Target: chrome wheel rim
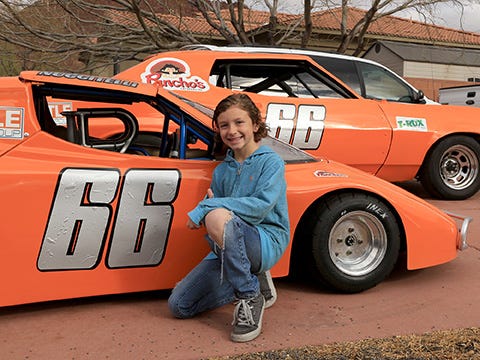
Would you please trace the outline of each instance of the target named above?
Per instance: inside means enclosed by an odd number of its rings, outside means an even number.
[[[463,145],[457,145],[451,147],[443,153],[440,163],[440,175],[444,184],[450,188],[456,190],[462,190],[472,185],[473,182],[477,179],[478,175],[479,161],[474,151]]]
[[[386,231],[382,223],[377,217],[370,213],[363,211],[353,211],[344,215],[337,221],[333,227],[329,237],[329,255],[335,266],[344,273],[353,276],[361,276],[369,273],[376,269],[385,257],[387,246],[387,236]]]

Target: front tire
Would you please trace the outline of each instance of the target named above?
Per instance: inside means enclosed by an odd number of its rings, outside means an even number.
[[[386,278],[392,271],[398,258],[401,240],[399,227],[394,215],[385,203],[373,196],[361,193],[349,193],[331,197],[325,201],[318,204],[310,221],[309,227],[311,251],[310,264],[310,272],[321,284],[326,285],[334,290],[349,293],[361,292],[375,286]]]
[[[454,200],[461,200],[466,199],[474,195],[480,188],[479,170],[480,158],[480,145],[475,139],[465,136],[452,136],[441,141],[430,151],[426,158],[421,172],[420,179],[424,187],[431,195],[441,199]]]

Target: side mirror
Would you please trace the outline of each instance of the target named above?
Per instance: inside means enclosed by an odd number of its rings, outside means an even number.
[[[413,93],[412,98],[413,102],[416,103],[421,103],[425,104],[427,102],[424,99],[425,96],[422,90],[418,90],[418,91]]]

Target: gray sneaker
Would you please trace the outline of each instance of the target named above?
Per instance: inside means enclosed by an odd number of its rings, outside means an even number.
[[[239,300],[236,305],[234,312],[233,329],[231,333],[231,340],[235,342],[246,342],[255,339],[261,332],[262,321],[265,305],[265,301],[263,295],[260,293],[254,298],[246,300]]]
[[[270,271],[260,273],[256,275],[259,281],[260,286],[260,290],[265,299],[265,308],[271,307],[275,302],[277,298],[277,293],[271,276]]]

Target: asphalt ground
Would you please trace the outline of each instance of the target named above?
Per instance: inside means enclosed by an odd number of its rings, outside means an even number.
[[[230,356],[317,345],[429,333],[445,330],[478,327],[480,322],[480,193],[470,199],[462,201],[442,201],[429,199],[416,181],[400,185],[442,209],[475,218],[469,229],[469,248],[459,253],[456,259],[449,263],[426,269],[411,271],[405,270],[405,259],[401,259],[388,279],[374,288],[358,294],[346,295],[331,293],[312,284],[288,279],[275,279],[278,295],[277,303],[265,312],[262,334],[252,342],[241,344],[231,342],[229,338],[232,318],[233,306],[226,306],[193,319],[183,320],[173,319],[167,308],[168,291],[151,292],[59,301],[10,307],[0,309],[0,353],[2,359],[199,359]]]

